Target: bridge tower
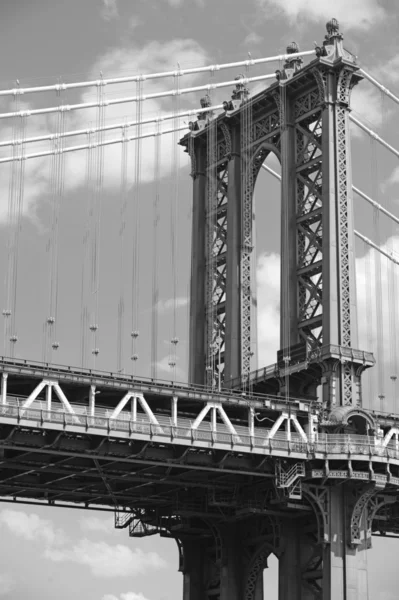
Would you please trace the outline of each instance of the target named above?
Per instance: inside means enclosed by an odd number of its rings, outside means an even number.
[[[193,185],[192,269],[190,329],[190,382],[200,384],[242,387],[251,376],[255,342],[256,297],[252,269],[254,249],[254,225],[253,192],[258,173],[269,153],[274,153],[281,162],[281,322],[280,349],[275,373],[269,382],[253,378],[260,391],[273,389],[280,395],[299,396],[314,402],[320,385],[325,427],[342,422],[349,411],[355,411],[361,421],[362,415],[361,373],[374,362],[371,355],[357,349],[357,327],[349,115],[351,90],[361,79],[355,56],[345,49],[337,20],[327,22],[327,33],[313,60],[304,67],[295,42],[287,48],[288,57],[274,84],[250,99],[245,79],[239,78],[231,100],[225,103],[225,114],[215,117],[211,111],[201,113],[182,142],[191,156]],[[360,509],[371,495],[370,486],[360,488],[347,484],[338,486],[308,486],[307,498],[313,511],[313,520],[302,525],[283,519],[279,531],[279,600],[359,600],[366,597],[367,577],[364,551],[368,543],[361,532],[355,546],[349,543],[348,524],[356,522],[359,531],[364,532],[366,526]],[[239,568],[240,542],[233,538],[236,530],[233,525],[222,534],[221,551],[225,579],[220,588],[220,595],[204,595],[195,584],[185,589],[184,600],[200,600],[204,598],[260,600],[264,597],[259,576],[250,593]],[[198,554],[195,563],[199,580],[204,560]],[[211,105],[208,97],[201,101],[203,109]]]

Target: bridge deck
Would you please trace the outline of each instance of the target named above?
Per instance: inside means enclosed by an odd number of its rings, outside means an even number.
[[[394,417],[385,416],[384,435],[312,434],[307,426],[312,415],[317,415],[318,408],[300,400],[289,401],[269,396],[248,396],[224,390],[220,393],[184,384],[173,384],[85,370],[77,370],[22,361],[4,360],[0,364],[3,373],[0,412],[0,496],[6,499],[25,499],[60,504],[70,503],[93,507],[153,507],[188,506],[197,502],[199,512],[221,512],[210,500],[210,494],[220,493],[232,497],[237,489],[251,489],[251,500],[247,504],[240,498],[240,510],[277,511],[276,507],[264,507],[265,488],[275,480],[276,461],[302,461],[306,466],[305,480],[317,481],[353,479],[378,482],[392,491],[399,486],[399,430]],[[259,506],[254,505],[253,492],[260,489]],[[256,420],[256,410],[261,418]],[[283,510],[290,510],[288,503]]]

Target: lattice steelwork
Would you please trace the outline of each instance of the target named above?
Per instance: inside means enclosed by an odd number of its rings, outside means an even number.
[[[240,271],[241,296],[241,372],[243,377],[249,375],[251,368],[251,309],[252,301],[251,278],[251,260],[253,248],[253,203],[254,175],[251,163],[252,121],[252,102],[249,98],[246,90],[244,90],[244,99],[241,114],[241,131],[242,191],[241,207],[242,211],[242,231]]]
[[[226,302],[226,268],[227,246],[227,208],[228,162],[223,158],[226,144],[221,142],[218,146],[218,157],[222,157],[215,166],[213,175],[216,179],[216,185],[212,189],[215,197],[212,202],[212,214],[208,216],[208,231],[209,239],[207,265],[209,291],[207,299],[206,314],[207,332],[206,347],[208,351],[208,359],[207,363],[209,383],[214,386],[224,382],[225,330]]]
[[[322,245],[323,223],[322,183],[322,109],[317,89],[304,93],[296,99],[294,108],[295,120],[296,176],[296,222],[297,268],[298,322],[299,337],[312,349],[321,346],[323,341],[322,328],[323,299],[322,294],[322,262],[323,256]]]
[[[287,49],[288,57],[283,69],[276,72],[277,82],[250,99],[243,81],[238,82],[231,101],[224,103],[225,113],[212,120],[202,123],[195,135],[196,153],[195,158],[188,140],[184,142],[193,158],[198,160],[206,154],[208,185],[206,189],[208,210],[205,228],[207,254],[205,272],[207,295],[204,310],[206,316],[205,365],[208,383],[214,385],[218,378],[218,363],[222,363],[227,385],[243,384],[248,380],[255,333],[251,322],[255,284],[251,267],[253,248],[253,192],[259,169],[271,151],[279,158],[282,167],[281,294],[281,324],[280,345],[289,367],[292,349],[319,361],[319,367],[292,381],[291,392],[303,394],[305,389],[313,396],[322,378],[327,382],[323,389],[326,408],[361,402],[360,376],[363,365],[358,351],[353,351],[347,360],[336,365],[336,348],[341,353],[357,346],[357,326],[353,298],[355,293],[353,236],[348,115],[351,89],[360,79],[355,57],[344,49],[336,21],[331,21],[322,47],[316,49],[317,58],[305,67],[295,54],[299,48],[293,43]],[[198,309],[196,313],[197,340],[200,336]],[[214,136],[217,141],[217,150],[209,147]],[[280,376],[276,386],[282,391],[284,381]],[[214,150],[216,154],[215,160],[209,158]],[[212,127],[218,132],[211,135]],[[201,376],[197,370],[197,383]]]

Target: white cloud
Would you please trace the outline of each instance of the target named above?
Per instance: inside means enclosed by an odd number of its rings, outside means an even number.
[[[0,574],[0,596],[7,596],[15,587],[15,582],[13,578],[9,575],[7,574]],[[132,599],[125,599],[127,600],[135,600],[134,598]],[[121,598],[121,600],[126,600],[122,598]],[[141,600],[139,597],[137,600]]]
[[[351,107],[354,113],[354,116],[364,123],[367,127],[376,128],[381,127],[392,112],[392,111],[382,99],[379,91],[362,82],[354,88],[351,98]],[[356,137],[367,134],[363,134],[359,127],[355,124],[351,123],[351,131]]]
[[[165,567],[166,563],[157,553],[153,552],[145,553],[139,549],[132,551],[129,547],[122,545],[118,545],[112,546],[104,542],[93,542],[87,539],[83,539],[70,549],[69,548],[55,549],[47,549],[45,553],[45,557],[55,562],[70,562],[77,563],[83,566],[88,566],[94,576],[105,578],[114,577],[135,576],[144,572]]]
[[[173,8],[178,8],[184,4],[185,0],[164,0]],[[194,0],[195,4],[196,4],[200,7],[203,7],[204,5],[204,0]]]
[[[262,36],[255,32],[250,32],[245,38],[243,44],[245,46],[253,46],[262,43],[264,38]]]
[[[117,2],[117,0],[102,0],[102,6],[100,14],[101,14],[102,19],[109,21],[115,19],[119,17]]]
[[[128,593],[123,593],[118,597],[114,595],[110,594],[107,594],[103,596],[102,600],[148,600],[142,593],[126,592]]]
[[[80,519],[80,526],[83,531],[88,532],[93,532],[110,533],[113,527],[113,523],[107,514],[107,518],[101,518],[94,516],[86,516]]]
[[[37,515],[33,513],[29,514],[21,511],[17,511],[10,509],[5,509],[0,512],[0,524],[6,527],[17,536],[29,541],[38,541],[42,542],[47,546],[57,546],[66,543],[66,537],[63,531],[55,528],[52,522],[41,518]]]
[[[164,300],[160,300],[157,304],[157,308],[160,313],[164,313],[174,309],[175,305],[177,309],[187,306],[189,301],[188,297],[178,297],[175,299],[172,298]]]
[[[276,352],[279,347],[280,325],[280,256],[275,253],[265,254],[260,255],[258,259],[256,278],[257,276],[258,336],[258,361],[259,367],[265,366],[276,362]]]
[[[395,83],[399,81],[399,54],[395,54],[392,58],[385,62],[380,64],[377,69],[374,69],[379,76],[383,75],[390,81]]]
[[[134,15],[132,15],[129,20],[129,28],[133,30],[134,29],[135,29],[141,24],[141,20],[138,16]]]
[[[98,79],[101,71],[105,78],[149,72],[158,72],[175,69],[179,60],[181,66],[201,66],[207,63],[206,53],[195,41],[188,39],[177,39],[170,42],[151,42],[140,48],[134,46],[113,48],[99,57],[88,75],[88,79]],[[25,168],[23,213],[32,215],[37,202],[42,200],[50,193],[51,157],[41,157],[24,161]],[[65,153],[65,194],[85,185],[88,151]],[[110,193],[120,190],[122,144],[115,144],[104,148],[104,170],[103,189]],[[95,107],[67,113],[65,126],[66,130],[86,130],[97,125],[98,111]],[[146,183],[154,180],[154,138],[147,138],[141,142],[141,182]],[[136,120],[136,103],[107,106],[105,112],[105,124],[112,124]],[[51,115],[27,117],[29,137],[56,133],[57,118]],[[160,137],[161,158],[160,163],[160,176],[165,177],[171,173],[176,139],[170,134]],[[142,118],[155,117],[167,113],[172,113],[175,107],[172,97],[161,99],[148,100],[143,103]],[[10,170],[9,164],[0,164],[0,223],[6,221]],[[107,86],[104,99],[136,96],[136,83]],[[176,84],[173,79],[150,80],[142,85],[145,94],[167,89],[173,90]],[[39,142],[26,145],[25,153],[30,153],[53,150],[52,142]],[[89,88],[76,98],[77,104],[97,101],[97,90]],[[84,135],[67,139],[66,146],[83,145],[97,140]],[[13,139],[11,127],[1,122],[0,133],[2,139]],[[198,104],[198,98],[181,96],[181,107],[193,107],[193,103]],[[135,164],[136,143],[129,143],[128,162],[131,166]],[[121,130],[115,130],[104,134],[104,140],[121,139]],[[128,185],[134,184],[135,168],[128,168]],[[196,81],[197,75],[184,77],[184,85],[190,86]],[[150,124],[142,128],[142,133],[156,131],[156,124]],[[0,151],[1,157],[10,156],[12,150],[8,147]],[[25,102],[19,109],[27,110],[35,107]],[[173,128],[173,121],[165,121],[164,129]],[[135,129],[129,128],[128,136],[135,136]],[[183,149],[179,146],[177,151],[183,156]],[[180,161],[182,166],[186,166],[186,159]],[[42,104],[48,107],[49,99]],[[9,105],[5,110],[14,110]]]
[[[349,28],[367,30],[374,26],[386,16],[385,10],[380,5],[378,0],[352,0],[349,2],[346,0],[335,0],[332,4],[330,0],[257,0],[258,5],[264,9],[268,18],[270,18],[270,9],[275,9],[275,11],[289,18],[292,24],[302,21],[327,22],[333,16],[342,21],[342,32]]]

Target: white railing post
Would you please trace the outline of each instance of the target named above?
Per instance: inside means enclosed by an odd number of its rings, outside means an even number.
[[[46,389],[46,409],[49,413],[51,411],[52,403],[52,386],[51,382],[49,382]]]
[[[4,373],[3,371],[2,375],[1,386],[1,390],[2,404],[3,406],[7,404],[7,385],[8,373]]]
[[[252,439],[253,439],[255,435],[254,426],[254,420],[255,412],[253,407],[250,407],[248,410],[248,422],[249,434],[251,438]]]
[[[132,399],[131,411],[132,413],[132,421],[135,422],[137,421],[137,396],[134,395]]]
[[[91,417],[95,417],[95,402],[96,390],[96,386],[91,384],[89,394],[89,413]]]
[[[178,398],[176,397],[172,397],[171,403],[171,407],[172,425],[175,427],[177,427],[177,408]]]
[[[216,433],[217,431],[217,411],[215,407],[212,407],[212,428],[212,432]]]
[[[287,418],[286,425],[286,429],[287,441],[290,442],[291,440],[291,418]]]

